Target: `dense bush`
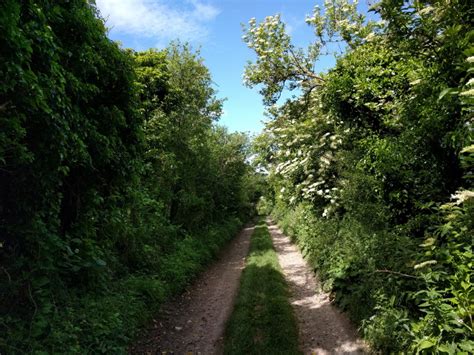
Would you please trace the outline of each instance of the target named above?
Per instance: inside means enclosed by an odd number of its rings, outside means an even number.
[[[302,95],[279,106],[271,106],[268,111],[273,117],[263,134],[255,140],[256,161],[269,172],[268,183],[272,189],[258,207],[266,208],[273,203],[273,213],[288,234],[293,236],[341,307],[347,310],[376,349],[386,351],[423,351],[449,353],[474,351],[473,326],[473,202],[472,181],[474,132],[472,117],[473,89],[472,68],[474,60],[472,9],[466,1],[420,3],[385,0],[373,7],[383,21],[369,21],[358,14],[354,5],[346,2],[326,2],[324,12],[317,7],[307,22],[314,27],[317,40],[307,51],[293,47],[279,17],[268,17],[261,25],[251,20],[245,40],[258,54],[257,61],[246,69],[249,85],[263,84],[262,94],[268,103],[273,104],[285,82],[301,89]],[[318,75],[312,71],[313,62],[321,52],[335,48],[334,42],[345,42],[346,53],[338,55],[337,65],[326,74]]]
[[[236,231],[242,221],[251,214],[256,191],[248,182],[256,180],[245,162],[248,142],[244,134],[231,134],[216,125],[222,103],[216,99],[209,73],[199,56],[185,45],[173,44],[164,50],[139,53],[123,50],[107,38],[104,25],[93,2],[82,0],[60,1],[31,1],[7,0],[0,3],[0,270],[0,353],[51,353],[124,352],[130,339],[166,298],[182,289]]]

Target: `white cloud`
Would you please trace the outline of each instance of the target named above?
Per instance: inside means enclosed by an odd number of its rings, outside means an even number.
[[[170,1],[160,0],[96,0],[96,4],[100,11],[102,16],[106,19],[106,24],[112,31],[132,35],[150,38],[153,38],[159,41],[177,39],[192,41],[203,39],[207,36],[208,31],[205,25],[219,14],[219,10],[211,5],[203,3],[201,0]]]
[[[196,17],[200,18],[203,20],[207,21],[212,20],[218,15],[220,11],[216,8],[211,5],[202,3],[200,1],[194,0],[190,0],[191,4],[193,5],[195,9],[194,13],[195,13]]]

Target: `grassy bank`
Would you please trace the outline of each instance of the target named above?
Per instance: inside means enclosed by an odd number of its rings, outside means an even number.
[[[289,292],[280,267],[277,256],[274,250],[267,226],[262,220],[256,227],[251,239],[250,251],[241,280],[240,290],[233,313],[226,329],[225,354],[298,354],[298,335],[296,321],[290,304],[288,300]]]

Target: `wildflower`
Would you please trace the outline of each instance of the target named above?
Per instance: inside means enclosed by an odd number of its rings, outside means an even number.
[[[474,191],[466,190],[459,190],[455,194],[451,196],[451,199],[456,200],[455,204],[458,205],[466,201],[471,198],[474,198]]]

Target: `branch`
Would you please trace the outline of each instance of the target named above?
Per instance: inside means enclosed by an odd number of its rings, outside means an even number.
[[[1,267],[1,269],[7,276],[9,283],[13,282],[12,281],[10,274],[8,272],[5,267]]]
[[[12,172],[8,170],[1,168],[0,167],[0,171],[8,174],[12,174]]]
[[[405,277],[410,278],[418,279],[419,277],[412,275],[399,272],[385,269],[380,269],[382,270],[376,270],[373,272],[382,273],[386,273],[393,274]]]
[[[10,102],[11,101],[8,101],[0,105],[0,112],[1,112],[7,109],[7,107]]]
[[[29,332],[31,338],[31,336],[32,329],[34,318],[35,318],[38,311],[38,307],[36,302],[32,294],[31,288],[31,284],[29,282],[28,284],[28,291],[29,297],[32,302],[34,306],[34,312],[31,319],[30,323],[30,327]]]
[[[288,49],[293,58],[294,59],[297,66],[302,72],[311,78],[319,81],[324,82],[324,79],[313,72],[309,70],[303,66],[302,65],[300,61],[295,54],[291,47]]]

